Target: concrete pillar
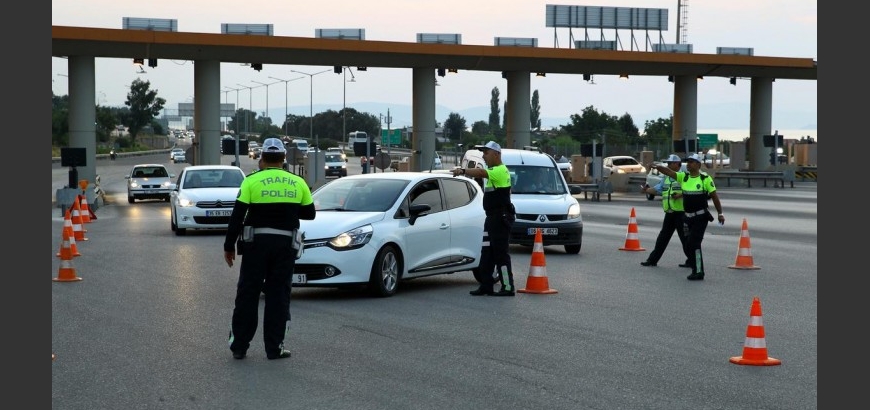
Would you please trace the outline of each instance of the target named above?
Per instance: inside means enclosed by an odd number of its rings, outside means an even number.
[[[524,146],[531,145],[531,110],[530,87],[530,72],[520,71],[506,72],[507,82],[507,92],[506,103],[507,111],[505,114],[505,124],[507,124],[506,141],[507,148],[513,148],[520,149]]]
[[[761,171],[765,170],[770,166],[769,161],[769,154],[772,148],[765,148],[763,145],[763,135],[772,135],[772,90],[773,78],[763,77],[753,77],[751,81],[750,112],[749,131],[750,131],[748,148],[749,156],[749,170],[754,171]]]
[[[413,151],[410,156],[410,171],[428,170],[434,159],[435,151],[435,126],[436,122],[435,113],[435,86],[436,82],[435,68],[414,68],[412,82],[412,109],[413,133],[411,142]]]
[[[87,165],[76,168],[79,180],[84,179],[89,182],[89,187],[93,187],[96,175],[96,151],[95,66],[95,58],[91,56],[68,56],[69,100],[69,148],[85,148]]]
[[[674,106],[673,133],[673,140],[697,140],[697,83],[698,81],[696,76],[674,76]],[[676,152],[685,153],[685,148],[675,149]]]
[[[195,162],[190,162],[199,165],[216,165],[221,164],[220,143],[220,132],[221,128],[220,117],[220,62],[212,60],[196,60],[194,66],[194,132],[196,137],[194,142]]]

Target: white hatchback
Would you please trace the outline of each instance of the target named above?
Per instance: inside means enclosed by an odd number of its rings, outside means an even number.
[[[353,175],[331,181],[313,192],[312,196],[317,213],[314,220],[302,220],[300,229],[305,233],[304,255],[296,261],[292,283],[298,287],[326,287],[365,286],[376,296],[391,296],[396,292],[401,281],[427,276],[474,270],[479,265],[485,215],[482,205],[482,192],[473,181],[465,178],[455,178],[451,175],[415,172],[392,172]]]
[[[184,168],[170,194],[170,209],[171,229],[177,236],[185,235],[188,229],[226,229],[239,191],[240,186],[246,175],[239,167],[224,165],[197,165]]]

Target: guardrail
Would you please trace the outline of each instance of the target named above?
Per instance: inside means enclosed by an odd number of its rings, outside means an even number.
[[[600,201],[601,194],[606,194],[609,203],[611,200],[611,195],[613,191],[613,187],[611,183],[606,180],[602,183],[569,184],[569,189],[571,189],[572,194],[583,193],[584,199],[589,200],[588,194],[591,193],[593,201]]]
[[[751,188],[751,180],[762,180],[764,187],[767,187],[767,180],[774,180],[774,187],[784,188],[785,183],[789,182],[791,188],[794,188],[795,174],[795,170],[785,170],[783,171],[717,171],[714,178],[723,179],[727,180],[727,186],[730,187],[732,179],[745,180],[747,184],[747,187]]]

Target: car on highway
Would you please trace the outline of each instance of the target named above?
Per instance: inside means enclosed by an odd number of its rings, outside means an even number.
[[[342,160],[346,161],[347,162],[348,161],[346,152],[340,147],[330,147],[325,150],[327,154],[331,152],[337,153],[341,155]]]
[[[374,296],[385,297],[395,295],[402,281],[426,276],[471,271],[479,265],[485,215],[482,204],[483,192],[471,179],[455,178],[448,173],[392,172],[353,175],[331,181],[314,191],[312,196],[317,213],[314,220],[302,220],[300,229],[305,233],[303,256],[295,262],[293,281],[294,287],[332,287],[365,286]]]
[[[197,165],[184,168],[178,178],[171,191],[170,198],[170,228],[178,236],[186,235],[188,229],[226,229],[231,215],[240,186],[245,177],[244,172],[238,167],[226,165]]]
[[[602,173],[605,177],[614,174],[646,174],[647,172],[646,168],[633,157],[629,156],[611,156],[609,157],[605,157],[602,161]]]
[[[178,155],[185,156],[185,150],[181,148],[174,148],[170,150],[170,155],[169,159],[174,163],[176,163],[177,162],[175,157]]]
[[[709,153],[704,154],[703,157],[704,164],[707,168],[720,167],[730,167],[730,157],[723,153],[717,152]]]
[[[342,158],[342,154],[331,151],[326,151],[324,154],[324,159],[325,177],[347,177],[347,169],[348,163]]]
[[[127,181],[127,195],[128,203],[133,203],[137,200],[152,199],[159,199],[164,201],[168,201],[170,197],[172,181],[170,180],[176,176],[169,172],[165,166],[161,164],[138,164],[133,166],[129,174],[124,176]]]
[[[556,245],[563,246],[566,254],[577,254],[582,249],[583,223],[579,201],[572,196],[582,193],[580,187],[567,184],[565,179],[554,158],[548,154],[533,150],[507,149],[503,148],[501,156],[503,163],[508,167],[512,180],[511,200],[516,209],[516,220],[512,227],[509,242],[513,244],[533,246],[536,228],[542,228],[543,246]],[[469,149],[463,156],[461,163],[463,168],[484,168],[485,164],[480,149]],[[484,186],[485,180],[477,179],[479,186]],[[532,182],[543,182],[543,184],[532,187]]]
[[[254,147],[250,147],[248,153],[249,158],[254,159],[259,159],[262,152],[262,147],[260,146],[256,146]]]
[[[556,161],[559,169],[563,175],[566,181],[570,181],[572,172],[574,170],[569,158],[564,156],[560,156]]]

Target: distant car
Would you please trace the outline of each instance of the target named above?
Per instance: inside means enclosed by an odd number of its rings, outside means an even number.
[[[663,176],[659,171],[652,167],[646,177],[646,182],[644,188],[651,187],[655,187],[661,180]],[[653,200],[656,198],[657,194],[656,195],[645,193],[646,198],[649,200]],[[686,162],[682,162],[680,169],[681,172],[687,172]],[[663,162],[659,162],[656,164],[663,166],[667,166],[667,163]]]
[[[410,157],[406,156],[401,158],[401,160],[394,160],[396,159],[391,160],[390,169],[391,169],[395,172],[399,170],[399,164],[402,163],[409,163],[410,159]]]
[[[312,195],[317,214],[315,220],[302,220],[300,229],[305,232],[304,254],[295,263],[292,287],[342,287],[363,285],[376,296],[385,297],[394,295],[403,281],[428,276],[476,270],[480,262],[481,242],[485,217],[482,204],[483,192],[474,181],[466,178],[455,178],[446,173],[397,172],[352,175],[332,181],[318,188]]]
[[[160,164],[139,164],[133,166],[129,174],[125,176],[127,183],[127,193],[128,203],[133,203],[137,200],[150,199],[160,199],[165,201],[169,200],[171,190],[171,178],[176,176],[170,173],[164,165]]]
[[[341,147],[330,147],[326,149],[326,153],[334,152],[340,154],[342,159],[343,160],[347,162],[348,161],[346,153]]]
[[[723,153],[709,154],[704,154],[704,163],[707,168],[720,167],[730,167],[730,157]]]
[[[602,165],[603,170],[602,172],[605,177],[613,174],[643,174],[647,173],[647,169],[634,158],[630,156],[612,156],[603,158]]]
[[[171,230],[180,236],[185,235],[188,229],[226,229],[231,215],[240,186],[246,175],[239,167],[224,165],[197,165],[185,167],[179,176],[170,197],[170,210]]]
[[[186,162],[186,153],[182,152],[175,155],[173,159],[173,163],[182,163]]]
[[[258,146],[254,146],[256,147],[249,148],[248,154],[249,158],[254,159],[259,159],[262,152],[262,147]]]
[[[338,178],[347,176],[347,162],[343,160],[341,154],[327,150],[324,157],[325,166],[325,176],[329,177],[333,176]]]
[[[558,167],[566,181],[570,181],[573,167],[569,159],[565,156],[561,156],[556,162]]]
[[[170,158],[173,162],[177,162],[175,157],[180,154],[180,155],[184,156],[185,154],[185,150],[181,148],[173,148],[170,152]]]

